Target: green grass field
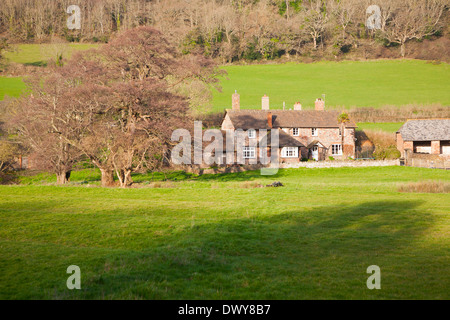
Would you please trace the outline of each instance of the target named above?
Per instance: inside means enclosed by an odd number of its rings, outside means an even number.
[[[365,122],[356,123],[358,127],[357,130],[378,130],[387,132],[391,132],[393,133],[398,131],[403,124],[403,122],[385,122],[377,123]]]
[[[54,51],[52,44],[20,44],[15,47],[13,51],[5,52],[5,58],[11,62],[13,62],[28,65],[45,65],[48,52]],[[67,45],[67,52],[68,56],[65,58],[69,58],[73,52],[86,50],[97,47],[99,46],[96,44],[82,44],[72,43]]]
[[[25,85],[21,77],[0,77],[0,100],[4,99],[5,95],[7,95],[11,97],[18,97],[22,93],[25,88]]]
[[[53,50],[51,44],[21,44],[16,46],[14,50],[6,52],[5,55],[7,62],[13,62],[26,65],[46,66],[47,52]],[[17,97],[26,89],[21,77],[0,77],[0,100],[4,99],[5,95],[12,97]],[[82,51],[99,46],[95,44],[67,44],[67,59],[76,51]]]
[[[373,168],[303,169],[281,170],[277,176],[261,177],[257,171],[234,174],[195,176],[172,172],[168,177],[178,181],[149,182],[151,175],[134,176],[143,188],[111,189],[94,187],[99,176],[96,169],[73,173],[71,186],[61,187],[41,185],[55,178],[47,174],[22,178],[22,183],[31,185],[0,186],[0,299],[118,299],[360,299],[449,299],[450,277],[450,194],[397,193],[397,184],[431,179],[450,181],[450,172],[430,169],[398,167]],[[81,267],[81,290],[68,290],[66,269],[70,264]],[[366,268],[377,264],[381,269],[381,290],[368,290]],[[248,188],[249,182],[266,184],[279,180],[286,185],[280,188]],[[164,177],[158,173],[153,179],[160,180]]]
[[[322,62],[307,64],[285,64],[237,66],[229,66],[223,67],[228,73],[228,80],[222,79],[222,93],[214,92],[213,111],[221,111],[225,108],[231,108],[231,96],[236,89],[240,95],[242,108],[261,108],[261,97],[266,93],[270,98],[271,108],[277,109],[281,108],[284,100],[287,108],[292,108],[295,101],[300,101],[304,108],[313,108],[315,99],[326,93],[326,102],[327,106],[364,107],[381,107],[386,105],[429,104],[433,103],[450,104],[450,65],[443,63],[436,65],[429,62],[416,60],[379,60],[364,62],[349,61],[339,62]]]
[[[231,107],[231,95],[236,89],[241,94],[241,108],[260,108],[262,95],[266,94],[270,96],[271,109],[281,108],[284,100],[288,109],[297,101],[301,101],[303,108],[312,108],[316,98],[326,94],[326,102],[328,106],[362,107],[381,107],[387,105],[427,104],[438,103],[445,105],[450,104],[450,69],[448,64],[442,63],[438,65],[423,61],[413,60],[380,60],[365,62],[323,62],[308,64],[288,64],[233,66],[223,67],[228,73],[227,79],[221,78],[222,89],[221,93],[214,91],[211,112],[220,112]],[[13,62],[38,65],[42,63],[42,51],[38,45],[20,45],[18,53],[8,53],[7,57]],[[0,101],[4,95],[17,96],[23,88],[18,78],[0,78]],[[84,50],[94,46],[89,44],[71,45],[78,50]]]

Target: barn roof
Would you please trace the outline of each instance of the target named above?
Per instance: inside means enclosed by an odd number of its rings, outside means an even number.
[[[403,140],[408,141],[435,141],[450,140],[450,119],[428,119],[426,120],[409,120],[397,131],[402,135]]]
[[[339,111],[317,110],[233,110],[227,109],[226,111],[232,122],[235,129],[270,129],[268,122],[268,113],[272,113],[272,124],[273,128],[338,128],[340,125],[338,121]],[[356,124],[351,120],[345,123],[345,127],[356,127]]]

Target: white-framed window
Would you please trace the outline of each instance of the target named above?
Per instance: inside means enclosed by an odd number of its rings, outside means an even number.
[[[316,128],[312,128],[311,131],[312,136],[318,136],[318,129]]]
[[[250,147],[246,146],[248,147],[243,147],[243,158],[246,159],[252,159],[256,157],[256,147]]]
[[[298,147],[286,147],[282,148],[281,156],[285,158],[298,157]]]
[[[254,129],[249,129],[248,132],[248,138],[256,138],[256,130]]]
[[[339,130],[339,136],[342,136],[342,131],[340,127]]]
[[[299,128],[293,128],[293,136],[299,136]]]
[[[333,144],[332,147],[332,155],[342,155],[342,148],[341,144]]]

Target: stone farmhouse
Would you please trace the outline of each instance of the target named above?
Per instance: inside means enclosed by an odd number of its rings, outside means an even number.
[[[241,128],[246,134],[243,150],[243,156],[246,162],[256,161],[260,158],[263,151],[259,149],[259,142],[264,138],[262,134],[258,136],[259,130],[267,130],[267,136],[270,137],[270,130],[278,130],[279,136],[279,147],[276,151],[280,163],[295,163],[307,159],[312,159],[318,161],[326,160],[330,157],[337,159],[355,158],[355,132],[356,124],[349,119],[344,122],[339,122],[339,111],[325,111],[325,102],[319,98],[315,102],[315,110],[302,110],[301,103],[296,103],[292,110],[271,110],[269,104],[269,97],[265,95],[262,99],[262,108],[258,110],[240,110],[240,95],[236,92],[232,97],[232,109],[226,109],[221,128],[224,133],[232,133]],[[269,157],[273,151],[269,147],[267,153]]]
[[[397,132],[397,147],[404,159],[415,155],[437,155],[446,157],[450,157],[450,119],[426,119],[424,120],[408,120]]]

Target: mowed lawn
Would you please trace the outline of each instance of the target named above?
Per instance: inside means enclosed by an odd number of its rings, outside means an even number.
[[[72,186],[36,185],[50,176],[24,179],[33,185],[0,186],[0,299],[119,299],[409,299],[450,299],[450,194],[404,193],[396,192],[400,183],[425,180],[450,180],[450,172],[440,170],[398,167],[375,168],[303,169],[282,170],[275,176],[261,177],[258,172],[190,177],[181,173],[173,175],[181,181],[147,182],[151,175],[136,177],[142,187],[129,189],[105,189],[91,186],[99,173],[74,172]],[[66,269],[70,264],[81,267],[81,290],[68,290]],[[377,264],[381,269],[381,290],[368,290],[366,268]],[[252,188],[256,183],[266,184],[279,180],[286,186],[278,188]]]
[[[330,106],[361,107],[380,107],[388,105],[400,106],[411,104],[426,104],[439,103],[443,105],[450,105],[450,67],[447,63],[435,64],[426,61],[412,60],[378,60],[362,62],[355,61],[333,62],[322,62],[307,64],[299,64],[293,63],[265,65],[227,66],[223,68],[228,72],[228,78],[221,81],[223,89],[222,93],[214,92],[213,111],[221,111],[225,108],[231,108],[231,95],[237,90],[241,99],[241,108],[261,108],[261,97],[266,93],[270,98],[271,108],[278,109],[282,108],[283,100],[286,104],[286,108],[293,108],[293,104],[299,100],[304,108],[312,108],[316,98],[321,98],[325,93],[326,104]]]

